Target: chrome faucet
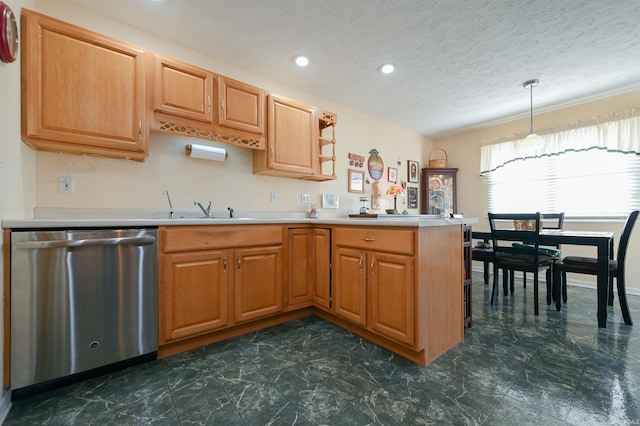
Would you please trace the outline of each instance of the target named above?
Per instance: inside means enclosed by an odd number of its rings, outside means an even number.
[[[194,205],[198,206],[201,209],[205,215],[205,217],[210,218],[212,217],[212,211],[211,209],[212,203],[210,200],[208,207],[205,209],[201,203],[197,201],[194,201]]]
[[[169,205],[169,210],[170,218],[174,218],[174,213],[171,200],[169,194],[168,190],[163,191],[163,195],[166,195]]]

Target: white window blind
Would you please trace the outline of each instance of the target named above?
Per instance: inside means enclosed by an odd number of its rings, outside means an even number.
[[[640,111],[633,110],[558,129],[542,132],[537,144],[528,144],[523,138],[513,138],[481,146],[481,175],[488,179],[488,209],[493,212],[562,211],[569,217],[626,217],[631,210],[640,209]]]
[[[625,217],[631,210],[640,209],[640,155],[606,151],[601,149],[592,149],[587,151],[569,152],[547,156],[530,158],[513,161],[487,174],[488,184],[488,210],[494,212],[523,212],[532,211],[563,212],[570,217]]]

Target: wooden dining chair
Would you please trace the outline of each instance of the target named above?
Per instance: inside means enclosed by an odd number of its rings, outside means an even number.
[[[619,301],[623,317],[626,324],[632,324],[631,318],[627,302],[625,280],[625,263],[627,250],[630,236],[640,211],[632,211],[627,218],[619,242],[616,260],[609,259],[609,275],[616,280]],[[554,266],[554,285],[561,285],[563,302],[567,303],[567,286],[566,273],[575,273],[593,275],[597,275],[597,258],[571,256],[567,256]],[[608,305],[613,306],[613,280],[609,281],[609,292]]]
[[[564,211],[559,213],[547,213],[541,214],[541,229],[562,230],[564,226]],[[514,272],[512,269],[509,276],[511,293],[514,293]],[[552,283],[552,269],[551,267],[546,270],[546,277],[547,283]],[[547,303],[550,304],[552,300],[552,292],[547,292]],[[553,249],[560,253],[560,245],[549,247],[544,247],[546,248]],[[523,272],[523,288],[526,288],[526,272]],[[559,261],[557,254],[555,259]]]
[[[539,315],[538,290],[539,270],[550,268],[554,262],[553,256],[541,253],[539,243],[541,224],[540,213],[510,213],[504,214],[488,213],[494,252],[495,256],[493,266],[493,288],[491,303],[496,305],[499,293],[498,276],[498,270],[517,271],[533,273],[534,309],[534,314]],[[514,229],[514,221],[532,221],[536,226],[520,229]],[[503,286],[504,296],[508,296],[508,283],[503,274]],[[551,280],[547,278],[547,294],[551,293]]]
[[[494,256],[493,249],[490,242],[489,243],[490,239],[482,238],[482,241],[478,241],[476,245],[472,247],[472,261],[479,261],[483,263],[483,271],[484,283],[486,286],[489,282],[489,264],[493,264]]]

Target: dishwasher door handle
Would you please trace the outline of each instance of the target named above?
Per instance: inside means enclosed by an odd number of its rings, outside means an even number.
[[[45,249],[68,248],[86,247],[93,246],[106,246],[129,245],[149,245],[155,243],[156,238],[151,236],[146,236],[142,237],[127,237],[105,238],[70,240],[31,241],[15,243],[15,247],[21,249]]]

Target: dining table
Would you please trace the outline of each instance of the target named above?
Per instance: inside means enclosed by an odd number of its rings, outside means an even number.
[[[552,246],[559,245],[569,245],[592,246],[597,248],[597,313],[598,327],[602,328],[606,328],[607,320],[607,309],[609,278],[609,260],[613,255],[614,232],[600,231],[581,231],[571,230],[541,229],[539,244]],[[553,285],[552,290],[557,312],[561,310],[561,285]],[[490,231],[472,231],[472,239],[481,239],[488,243],[492,238]],[[632,324],[626,322],[627,326]]]

